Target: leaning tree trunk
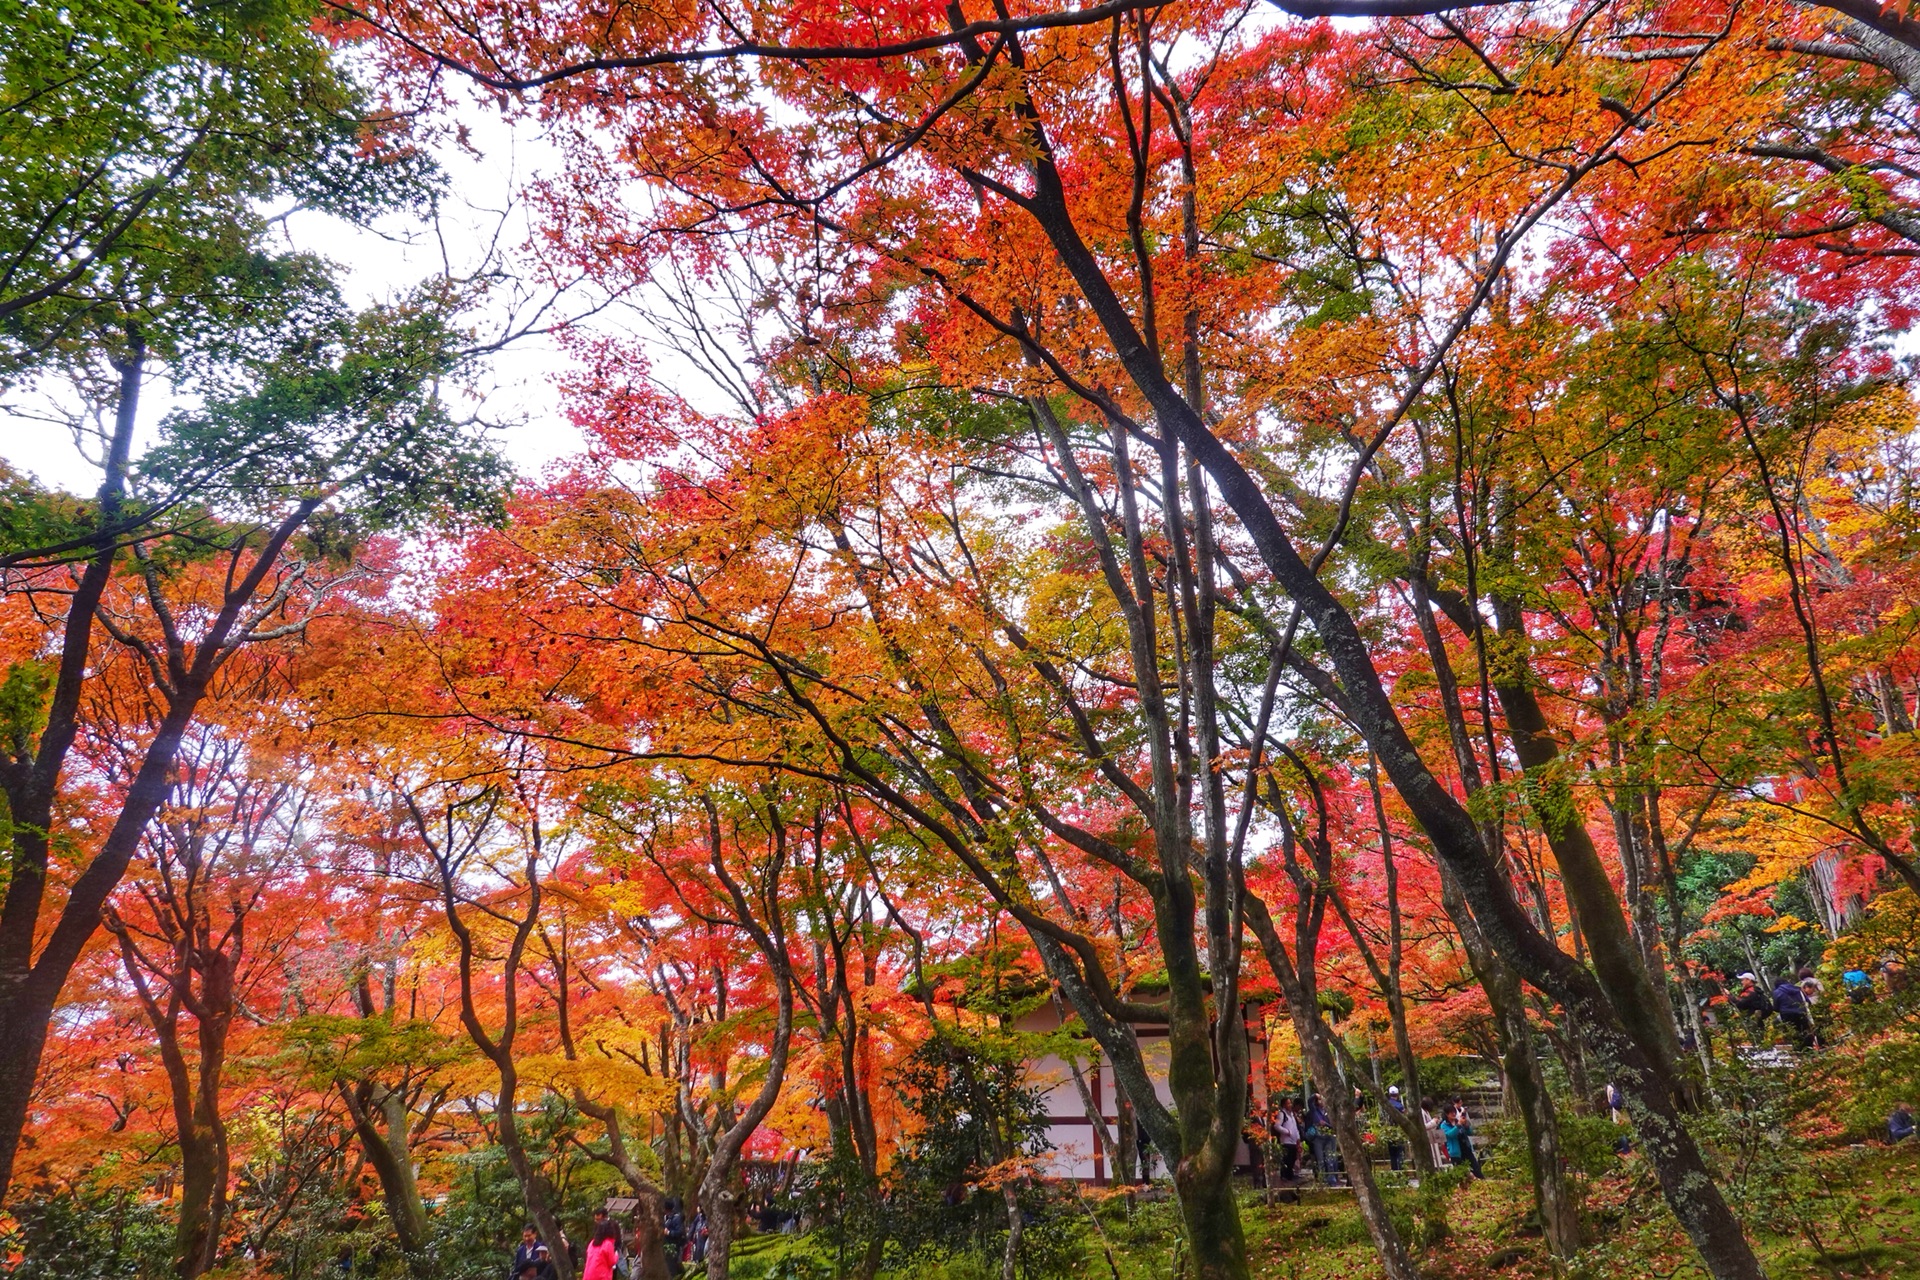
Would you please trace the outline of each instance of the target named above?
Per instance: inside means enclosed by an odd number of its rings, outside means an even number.
[[[426,1214],[413,1171],[408,1141],[406,1105],[403,1095],[370,1081],[340,1084],[340,1089],[353,1128],[367,1162],[372,1166],[381,1187],[382,1197],[399,1248],[407,1258],[409,1269],[420,1274],[427,1234]]]
[[[1666,1198],[1715,1280],[1759,1280],[1765,1273],[1678,1112],[1687,1097],[1686,1083],[1674,1077],[1669,1057],[1644,1036],[1646,1011],[1619,1007],[1610,990],[1572,962],[1525,917],[1466,810],[1434,775],[1404,727],[1354,616],[1299,552],[1258,481],[1176,388],[1075,224],[1062,177],[1042,136],[1033,151],[1034,192],[1025,205],[1073,279],[1129,377],[1166,431],[1186,447],[1214,481],[1275,583],[1298,607],[1321,641],[1344,708],[1443,861],[1454,869],[1490,943],[1524,978],[1563,1003],[1592,1028],[1589,1038],[1614,1067],[1642,1123],[1643,1147],[1658,1173]]]
[[[1316,998],[1286,950],[1264,902],[1248,894],[1247,917],[1286,998],[1290,1014],[1310,1075],[1334,1125],[1335,1137],[1362,1218],[1388,1280],[1420,1280],[1420,1274],[1388,1212],[1372,1173],[1349,1087],[1340,1073],[1331,1042],[1331,1031],[1319,1009]]]
[[[543,1241],[547,1246],[558,1280],[573,1280],[573,1262],[558,1215],[554,1213],[546,1181],[533,1166],[520,1135],[514,1111],[516,1089],[513,1083],[505,1083],[512,1073],[502,1068],[503,1086],[496,1118],[500,1144],[521,1187],[524,1200]]]
[[[1558,1118],[1533,1041],[1522,990],[1513,969],[1493,950],[1476,922],[1455,874],[1441,861],[1442,904],[1461,938],[1471,969],[1489,999],[1504,1077],[1520,1111],[1529,1152],[1536,1212],[1550,1251],[1558,1257],[1571,1258],[1580,1245],[1578,1201],[1561,1157]],[[1446,649],[1437,624],[1423,571],[1411,576],[1416,616],[1436,679],[1452,749],[1463,786],[1470,798],[1480,794],[1484,784]],[[1497,816],[1482,820],[1481,844],[1490,853],[1500,850],[1502,835]],[[1464,628],[1478,625],[1471,615],[1454,619]]]
[[[1683,1108],[1692,1106],[1692,1091],[1678,1074],[1679,1044],[1670,1002],[1648,972],[1622,902],[1584,824],[1572,788],[1563,774],[1559,748],[1528,678],[1524,652],[1504,654],[1492,686],[1507,722],[1514,752],[1524,771],[1526,795],[1560,870],[1562,888],[1586,938],[1593,971],[1625,1030],[1678,1088],[1676,1100]],[[1496,599],[1500,643],[1507,649],[1524,644],[1524,624],[1516,605]],[[1631,848],[1622,850],[1623,857],[1633,857]]]
[[[1528,1148],[1536,1210],[1549,1251],[1559,1258],[1572,1258],[1580,1246],[1579,1201],[1564,1165],[1557,1111],[1546,1084],[1525,1009],[1524,996],[1515,973],[1489,948],[1452,876],[1442,869],[1442,903],[1460,934],[1472,971],[1488,997],[1502,1059],[1502,1070],[1521,1117]]]
[[[632,1216],[633,1233],[630,1252],[640,1259],[640,1270],[636,1280],[667,1280],[669,1270],[665,1254],[664,1217],[665,1196],[629,1154],[617,1108],[596,1102],[576,1090],[574,1103],[583,1113],[601,1122],[609,1140],[609,1160],[620,1173],[638,1202]]]

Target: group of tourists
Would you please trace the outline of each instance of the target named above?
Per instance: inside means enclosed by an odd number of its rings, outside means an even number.
[[[1303,1107],[1291,1096],[1282,1097],[1262,1127],[1267,1140],[1278,1149],[1278,1179],[1286,1184],[1315,1180],[1328,1187],[1342,1186],[1348,1177],[1330,1118],[1318,1093],[1311,1093]],[[1437,1117],[1422,1106],[1419,1118],[1437,1168],[1457,1166],[1469,1169],[1475,1178],[1485,1177],[1475,1144],[1471,1116],[1463,1099],[1455,1097]],[[1383,1115],[1388,1161],[1393,1171],[1405,1170],[1409,1151],[1397,1116]],[[1398,1085],[1388,1087],[1386,1107],[1404,1117],[1407,1109]],[[1356,1091],[1356,1110],[1363,1106],[1363,1095]]]
[[[1744,1015],[1756,1041],[1767,1039],[1769,1019],[1776,1019],[1784,1032],[1802,1048],[1822,1047],[1825,1041],[1814,1018],[1814,1008],[1824,994],[1824,984],[1807,968],[1802,968],[1796,976],[1781,978],[1770,991],[1752,972],[1741,973],[1736,979],[1737,988],[1731,999],[1732,1006]],[[1866,989],[1870,997],[1870,984]]]
[[[679,1197],[667,1197],[664,1203],[662,1234],[664,1249],[670,1271],[677,1273],[683,1263],[704,1264],[709,1241],[709,1228],[704,1210],[697,1207],[690,1218],[686,1215]]]
[[[615,1280],[621,1260],[620,1231],[603,1207],[594,1211],[592,1232],[583,1260],[579,1251],[562,1232],[557,1246],[564,1250],[573,1270],[577,1270],[582,1280]],[[521,1243],[515,1249],[510,1269],[510,1280],[557,1280],[558,1270],[553,1257],[553,1248],[541,1238],[535,1226],[530,1224],[523,1228]]]
[[[1756,1044],[1765,1044],[1778,1034],[1803,1049],[1823,1048],[1827,1041],[1826,984],[1809,968],[1803,967],[1791,976],[1783,976],[1770,986],[1754,972],[1740,972],[1728,1000]],[[1905,991],[1909,978],[1899,958],[1888,956],[1872,970],[1853,966],[1841,974],[1842,989],[1848,1002],[1856,1005],[1874,1003],[1881,985],[1889,997]],[[1703,1002],[1710,1021],[1714,996]]]
[[[584,1255],[562,1232],[559,1246],[582,1280],[619,1280],[629,1274],[638,1275],[638,1264],[606,1208],[594,1210],[591,1238]],[[704,1211],[696,1207],[689,1217],[679,1197],[668,1196],[663,1203],[660,1232],[668,1273],[678,1275],[685,1267],[705,1264],[709,1244],[709,1227]],[[509,1267],[509,1280],[556,1280],[558,1272],[553,1251],[533,1225],[526,1225]],[[762,1195],[748,1199],[741,1208],[740,1222],[761,1233],[796,1232],[800,1226],[797,1214],[781,1209],[772,1196]]]

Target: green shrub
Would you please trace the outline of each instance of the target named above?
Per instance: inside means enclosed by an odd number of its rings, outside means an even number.
[[[7,1271],[10,1280],[107,1280],[112,1277],[154,1277],[168,1275],[173,1239],[173,1222],[169,1207],[144,1202],[126,1192],[86,1186],[54,1193],[17,1195],[9,1202],[12,1220],[0,1237],[0,1256],[17,1256],[20,1261]]]

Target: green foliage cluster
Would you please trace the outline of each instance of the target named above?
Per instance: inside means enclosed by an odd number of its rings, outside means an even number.
[[[79,6],[0,0],[0,99],[9,105],[0,116],[0,201],[10,212],[0,229],[0,382],[29,370],[39,358],[109,328],[170,359],[230,352],[289,313],[283,303],[320,264],[264,257],[255,246],[268,219],[293,203],[357,218],[425,195],[426,162],[408,149],[384,144],[391,131],[316,27],[321,5],[250,0],[103,0]]]
[[[11,1280],[109,1280],[114,1277],[145,1277],[165,1274],[172,1252],[174,1225],[166,1206],[96,1181],[57,1191],[28,1191],[9,1200],[9,1217],[0,1221],[0,1258],[19,1259],[6,1270]]]
[[[1759,967],[1772,978],[1792,974],[1818,960],[1828,941],[1815,925],[1774,930],[1769,918],[1743,914],[1726,917],[1705,928],[1699,927],[1706,914],[1721,901],[1726,888],[1747,874],[1756,862],[1752,854],[1703,849],[1684,858],[1676,872],[1684,918],[1696,929],[1686,945],[1691,958],[1711,971],[1730,976]],[[1818,918],[1803,877],[1783,881],[1774,894],[1773,907],[1779,916],[1791,915],[1805,921]]]
[[[318,0],[110,0],[79,6],[0,0],[0,155],[0,194],[0,390],[48,392],[79,427],[111,438],[140,416],[144,387],[158,379],[193,402],[165,417],[157,447],[126,461],[124,489],[97,505],[45,490],[10,471],[0,472],[0,563],[87,559],[99,545],[149,532],[186,535],[147,552],[161,569],[226,546],[303,505],[311,508],[303,552],[337,560],[377,530],[415,531],[458,512],[496,519],[510,476],[479,425],[449,413],[442,387],[474,354],[456,319],[475,291],[443,280],[361,311],[346,303],[333,262],[277,245],[278,221],[293,210],[362,222],[396,211],[430,207],[440,176],[333,46]]]
[[[877,1184],[864,1175],[850,1153],[836,1153],[813,1173],[803,1193],[809,1215],[818,1225],[814,1233],[842,1266],[879,1240],[890,1266],[972,1265],[959,1260],[990,1261],[996,1274],[1012,1224],[1007,1193],[1022,1224],[1016,1255],[1023,1276],[1069,1275],[1082,1261],[1080,1226],[1063,1190],[1022,1172],[1048,1149],[1046,1111],[1041,1093],[1026,1082],[1030,1038],[995,1034],[971,1035],[944,1025],[903,1062],[892,1084],[905,1099],[916,1129],[897,1162]]]

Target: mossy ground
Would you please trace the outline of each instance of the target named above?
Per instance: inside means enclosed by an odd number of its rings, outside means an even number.
[[[1571,1266],[1557,1271],[1538,1234],[1527,1222],[1531,1202],[1526,1182],[1514,1176],[1467,1182],[1426,1203],[1412,1192],[1390,1192],[1397,1217],[1424,1238],[1417,1252],[1421,1270],[1431,1280],[1471,1280],[1565,1276],[1572,1280],[1682,1280],[1705,1275],[1664,1206],[1645,1166],[1631,1157],[1588,1187],[1592,1243]],[[1771,1280],[1870,1280],[1920,1277],[1920,1145],[1845,1148],[1815,1156],[1825,1194],[1804,1203],[1798,1222],[1749,1222]],[[1259,1192],[1244,1193],[1243,1214],[1252,1271],[1257,1280],[1356,1280],[1381,1274],[1352,1198],[1340,1192],[1305,1191],[1298,1202],[1267,1206]],[[1136,1205],[1129,1225],[1123,1203],[1103,1207],[1122,1280],[1168,1280],[1176,1231],[1171,1204]],[[1111,1275],[1096,1243],[1088,1276]]]
[[[1389,1192],[1395,1216],[1418,1243],[1417,1261],[1428,1280],[1692,1280],[1703,1275],[1641,1162],[1629,1157],[1586,1187],[1592,1243],[1571,1266],[1557,1269],[1527,1219],[1530,1199],[1524,1178],[1500,1175],[1477,1183],[1448,1176],[1426,1195],[1402,1189]],[[1843,1147],[1814,1156],[1821,1193],[1799,1205],[1797,1222],[1750,1222],[1771,1280],[1920,1280],[1920,1144],[1901,1147]],[[1306,1188],[1269,1206],[1260,1190],[1242,1192],[1242,1218],[1255,1280],[1367,1280],[1382,1274],[1350,1194]],[[1089,1220],[1080,1277],[1105,1280],[1179,1280],[1185,1253],[1175,1207],[1160,1187],[1140,1194],[1085,1192],[1083,1217],[1098,1216],[1098,1232]],[[783,1237],[749,1245],[735,1267],[740,1280],[793,1280],[830,1274],[804,1237]],[[998,1267],[964,1256],[894,1274],[901,1280],[997,1280]]]

